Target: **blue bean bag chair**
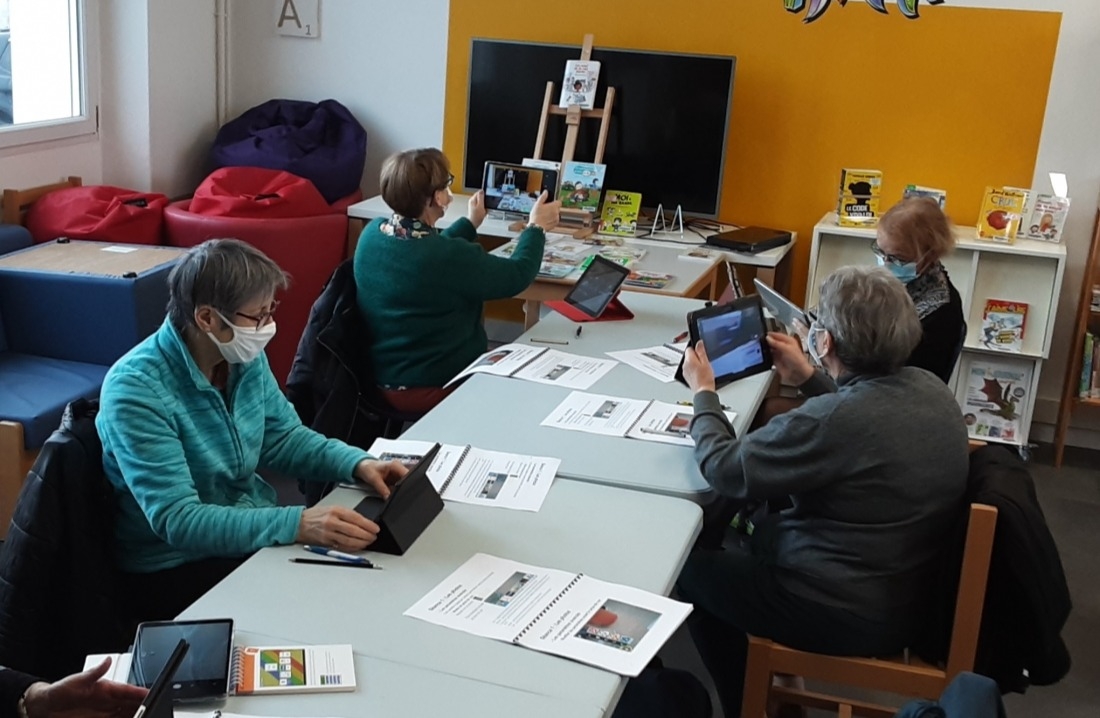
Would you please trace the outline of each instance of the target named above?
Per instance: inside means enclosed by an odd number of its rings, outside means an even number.
[[[310,180],[329,204],[358,190],[364,169],[367,137],[365,130],[346,107],[334,100],[325,100],[319,103],[281,99],[275,99],[252,108],[220,128],[211,151],[211,167],[251,166],[285,171]]]

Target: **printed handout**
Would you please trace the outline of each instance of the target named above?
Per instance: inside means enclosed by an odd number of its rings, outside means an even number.
[[[405,615],[466,632],[516,644],[580,661],[629,676],[637,676],[692,610],[692,606],[646,591],[563,571],[532,566],[484,554],[476,554],[406,611]]]
[[[692,407],[656,401],[652,401],[635,424],[629,430],[626,435],[631,438],[687,446],[695,446],[689,432],[690,424],[694,413]],[[725,414],[731,423],[736,419],[736,413],[727,410]]]
[[[428,478],[444,500],[521,510],[538,511],[543,503],[560,465],[558,458],[530,456],[483,450],[475,447],[443,444],[428,470]],[[382,461],[396,459],[409,466],[415,465],[433,446],[433,442],[410,440],[395,440],[380,438],[373,443],[368,452]]]
[[[484,373],[501,376],[510,376],[538,355],[544,352],[545,348],[519,344],[505,344],[482,355],[447,383],[446,387],[467,376],[477,373]]]
[[[541,426],[548,426],[562,429],[622,437],[639,418],[650,402],[643,400],[635,400],[574,391],[541,422]]]
[[[524,344],[506,344],[482,355],[444,386],[448,386],[465,377],[477,373],[486,373],[576,389],[588,389],[616,365],[616,361],[572,354]]]
[[[678,350],[670,346],[659,345],[640,349],[606,352],[609,356],[650,376],[666,383],[674,381],[676,371],[683,355],[683,349]]]

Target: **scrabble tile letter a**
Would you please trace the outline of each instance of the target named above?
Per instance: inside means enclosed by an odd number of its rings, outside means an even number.
[[[281,35],[306,38],[319,38],[319,8],[320,0],[282,0],[279,4],[279,11],[276,28],[277,33]]]

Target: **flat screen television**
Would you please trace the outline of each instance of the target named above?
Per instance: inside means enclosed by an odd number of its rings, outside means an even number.
[[[709,217],[717,216],[721,192],[736,58],[730,56],[696,55],[611,49],[593,49],[592,59],[601,61],[595,107],[602,107],[607,86],[617,89],[604,159],[607,169],[604,188],[641,193],[644,207],[654,208],[660,203],[671,212],[679,203],[685,213]],[[566,60],[579,58],[580,46],[540,44],[474,38],[471,49],[465,155],[462,179],[466,191],[480,189],[485,161],[493,160],[517,163],[532,155],[547,81],[555,82],[554,104],[558,101]],[[574,159],[589,162],[594,156],[600,121],[586,118],[581,123]],[[566,131],[564,117],[554,116],[549,123],[543,159],[560,160]]]

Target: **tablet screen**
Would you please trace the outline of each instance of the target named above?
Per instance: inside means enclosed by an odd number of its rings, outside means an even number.
[[[557,173],[552,170],[546,170],[518,165],[490,161],[486,162],[483,178],[483,189],[485,193],[485,205],[488,210],[527,215],[535,204],[542,191],[548,191],[548,201],[553,201],[556,193]]]
[[[596,255],[577,282],[572,291],[565,297],[565,301],[591,317],[598,317],[614,297],[629,273],[626,267],[600,256]]]
[[[718,306],[692,313],[690,320],[693,341],[702,341],[718,382],[723,383],[767,370],[772,364],[771,356],[766,343],[766,329],[759,297],[752,296],[739,299],[730,304]]]
[[[180,640],[186,640],[189,650],[174,675],[173,694],[177,700],[212,698],[225,695],[227,690],[233,626],[232,619],[215,619],[199,621],[146,622],[139,625],[134,645],[130,683],[149,688],[164,668]]]

